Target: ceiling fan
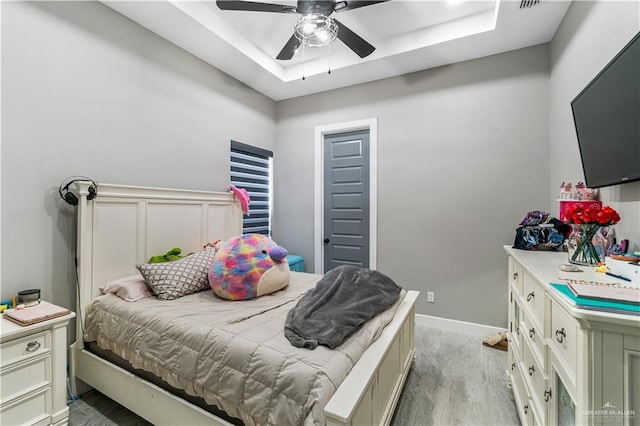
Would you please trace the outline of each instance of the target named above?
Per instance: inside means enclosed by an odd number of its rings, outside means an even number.
[[[368,56],[375,50],[373,46],[336,19],[328,17],[335,12],[341,12],[389,1],[388,0],[350,1],[316,0],[297,0],[297,6],[282,5],[250,1],[236,0],[216,0],[217,5],[221,10],[252,11],[297,14],[303,15],[296,25],[294,33],[281,50],[275,59],[282,60],[291,60],[301,44],[313,47],[323,46],[327,45],[337,37],[341,41],[361,58]]]

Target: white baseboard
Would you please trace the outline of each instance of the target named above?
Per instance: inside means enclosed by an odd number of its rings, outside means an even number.
[[[438,329],[439,330],[472,335],[480,337],[485,337],[494,334],[498,331],[506,331],[506,329],[498,327],[449,319],[438,317],[419,314],[416,314],[416,325],[421,326]]]

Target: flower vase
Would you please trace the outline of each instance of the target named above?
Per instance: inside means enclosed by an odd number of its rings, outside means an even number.
[[[597,266],[600,262],[604,262],[604,257],[606,253],[606,248],[602,237],[603,233],[601,230],[602,225],[595,223],[587,224],[572,224],[572,231],[568,240],[568,259],[570,263],[586,266]],[[594,246],[594,236],[598,240]]]

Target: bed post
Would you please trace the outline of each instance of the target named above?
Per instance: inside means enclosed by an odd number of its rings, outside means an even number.
[[[91,278],[92,274],[91,270],[92,264],[90,260],[92,239],[93,235],[91,231],[93,219],[93,200],[87,200],[88,189],[93,183],[86,181],[75,182],[75,184],[79,195],[77,209],[75,266],[77,275],[77,280],[76,311],[78,315],[76,322],[76,342],[75,349],[80,350],[84,349],[83,338],[83,321],[85,317],[86,309],[93,297],[91,293]]]

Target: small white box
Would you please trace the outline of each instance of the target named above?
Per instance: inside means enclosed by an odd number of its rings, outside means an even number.
[[[636,263],[631,263],[631,262],[613,259],[610,257],[605,257],[605,263],[611,273],[617,275],[628,278],[633,286],[640,286],[640,266]]]

